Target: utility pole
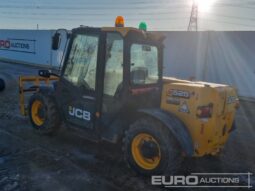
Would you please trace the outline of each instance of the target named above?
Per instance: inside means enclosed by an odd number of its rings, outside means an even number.
[[[193,0],[192,8],[191,13],[189,24],[188,29],[188,31],[197,31],[198,29],[198,5],[196,1],[197,0]]]

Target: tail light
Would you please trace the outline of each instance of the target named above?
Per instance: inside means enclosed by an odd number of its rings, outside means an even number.
[[[199,106],[197,109],[197,117],[200,118],[211,118],[212,116],[213,108],[213,104],[210,104],[206,106]]]

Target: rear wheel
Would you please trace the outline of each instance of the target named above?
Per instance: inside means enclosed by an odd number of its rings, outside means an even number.
[[[171,134],[166,127],[159,122],[153,119],[149,118],[143,118],[138,120],[130,126],[129,130],[126,131],[125,136],[123,140],[123,145],[124,157],[130,167],[134,168],[138,173],[146,175],[159,174],[166,172],[172,174],[174,174],[178,169],[181,163],[182,159],[181,155],[181,151],[175,139]]]
[[[60,125],[60,119],[56,104],[52,98],[46,95],[44,95],[40,93],[35,93],[35,94],[31,96],[29,103],[29,114],[30,120],[34,128],[38,133],[43,134],[54,134],[59,129]]]

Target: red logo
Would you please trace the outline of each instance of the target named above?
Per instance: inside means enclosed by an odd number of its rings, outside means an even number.
[[[0,48],[4,48],[9,49],[10,47],[10,41],[8,40],[0,40]]]

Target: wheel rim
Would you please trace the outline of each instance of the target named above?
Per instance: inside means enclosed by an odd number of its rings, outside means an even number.
[[[44,122],[44,111],[42,102],[38,100],[35,100],[32,105],[31,112],[32,119],[34,123],[38,126],[41,126]]]
[[[133,140],[131,146],[132,155],[137,165],[144,169],[149,170],[155,169],[159,164],[161,159],[161,154],[160,147],[158,143],[155,138],[154,138],[150,135],[146,133],[143,133],[136,135]],[[145,156],[144,147],[148,152],[148,147],[150,150],[150,146],[152,146],[153,154],[150,153],[151,156]]]

